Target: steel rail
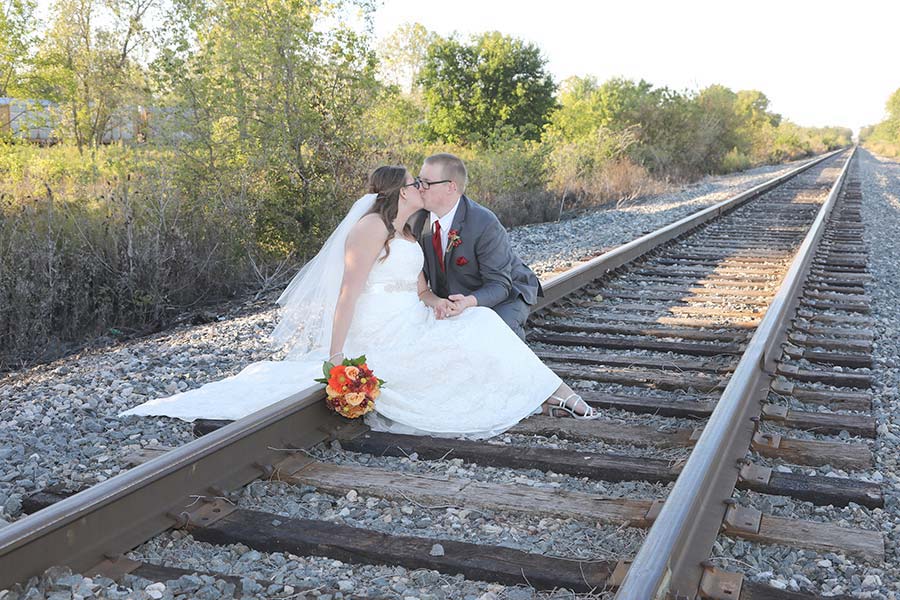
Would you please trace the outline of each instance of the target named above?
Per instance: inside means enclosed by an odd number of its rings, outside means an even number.
[[[780,288],[759,325],[674,486],[629,568],[616,596],[616,600],[644,600],[671,597],[696,597],[710,551],[726,511],[725,499],[731,498],[739,473],[739,461],[744,460],[756,424],[750,418],[761,413],[760,399],[765,398],[781,345],[786,339],[788,325],[796,307],[817,246],[842,187],[856,151],[854,147],[784,277]]]
[[[87,489],[0,529],[0,590],[39,574],[52,565],[66,565],[83,572],[111,557],[126,552],[176,524],[187,507],[198,502],[196,496],[222,495],[222,491],[242,486],[259,477],[266,468],[285,456],[274,449],[311,446],[329,437],[339,418],[325,408],[323,386],[315,385],[266,407],[228,426],[176,448],[154,459]]]
[[[721,215],[734,209],[782,184],[788,180],[818,164],[846,150],[845,148],[815,158],[788,172],[682,219],[613,249],[551,279],[544,286],[544,297],[539,297],[536,304],[531,307],[532,312],[539,310],[573,292],[606,273],[635,260],[670,241]]]
[[[305,448],[331,438],[339,428],[351,426],[325,408],[323,386],[316,384],[214,432],[176,448],[158,457],[0,529],[0,589],[41,573],[50,566],[63,564],[80,571],[90,569],[109,557],[122,554],[178,523],[186,508],[196,502],[196,498],[246,485],[284,455],[272,448]],[[783,175],[619,247],[554,278],[544,286],[545,295],[533,311],[556,301],[605,273],[641,256],[665,243],[769,190],[840,152],[839,150],[811,160]]]

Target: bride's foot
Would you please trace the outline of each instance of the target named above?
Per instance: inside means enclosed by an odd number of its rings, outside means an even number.
[[[575,392],[571,392],[565,396],[551,395],[546,402],[548,409],[548,414],[555,417],[567,414],[574,418],[584,420],[597,419],[600,415]]]

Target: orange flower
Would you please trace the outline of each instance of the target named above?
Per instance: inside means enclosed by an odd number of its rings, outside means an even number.
[[[357,381],[360,373],[360,369],[354,366],[346,366],[345,369],[345,376],[351,381]]]
[[[345,373],[346,367],[342,365],[337,365],[331,369],[328,384],[331,388],[340,392],[344,390],[348,381]]]
[[[355,407],[361,405],[364,401],[366,397],[364,393],[349,393],[344,396],[345,402],[350,406]]]

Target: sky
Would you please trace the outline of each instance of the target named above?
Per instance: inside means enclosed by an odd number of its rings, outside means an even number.
[[[886,98],[900,86],[900,2],[861,0],[850,2],[791,0],[746,0],[742,2],[685,0],[655,1],[644,0],[588,1],[564,0],[456,0],[447,3],[430,0],[382,0],[375,14],[375,35],[383,39],[404,22],[418,22],[440,35],[460,34],[464,38],[472,34],[495,30],[536,44],[548,60],[548,68],[558,82],[572,75],[592,75],[603,81],[616,76],[646,80],[656,86],[666,86],[678,90],[697,90],[717,82],[735,90],[758,89],[770,99],[770,109],[803,126],[835,125],[858,128],[883,120]]]

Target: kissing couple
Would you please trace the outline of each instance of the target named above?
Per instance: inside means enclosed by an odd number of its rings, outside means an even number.
[[[366,356],[368,367],[388,382],[365,421],[373,430],[406,434],[483,439],[502,433],[532,414],[570,415],[582,419],[598,418],[597,413],[538,358],[524,342],[524,327],[530,307],[543,292],[536,276],[512,250],[506,231],[492,212],[464,195],[469,178],[462,159],[442,152],[426,158],[417,178],[401,166],[380,166],[371,175],[368,193],[356,201],[316,256],[299,271],[277,301],[282,308],[272,339],[286,349],[285,360],[254,362],[237,375],[138,406],[122,415],[163,415],[187,419],[237,419],[310,386],[314,377],[321,376],[322,359],[338,364],[345,357]]]

